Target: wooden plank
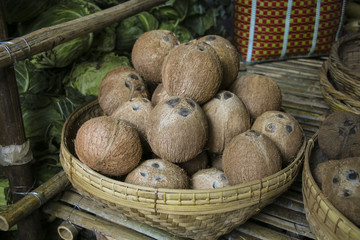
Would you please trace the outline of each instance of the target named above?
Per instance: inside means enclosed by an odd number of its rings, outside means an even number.
[[[304,236],[313,239],[315,239],[315,237],[311,231],[309,227],[296,224],[296,223],[286,221],[261,212],[261,213],[254,216],[252,218],[258,221],[266,223],[285,230],[289,231],[298,235]]]
[[[270,215],[279,219],[285,220],[289,222],[292,222],[299,225],[305,226],[309,226],[309,225],[304,214],[300,212],[294,211],[290,209],[284,208],[275,204],[271,204],[263,209],[262,210],[261,212]]]
[[[291,210],[304,214],[305,214],[304,205],[300,203],[292,201],[288,199],[283,197],[284,196],[280,196],[280,197],[276,199],[273,203],[273,205],[275,205]]]
[[[266,227],[257,224],[252,221],[249,221],[244,224],[236,228],[236,231],[252,237],[256,239],[263,240],[288,240],[289,238],[290,237],[282,233]]]

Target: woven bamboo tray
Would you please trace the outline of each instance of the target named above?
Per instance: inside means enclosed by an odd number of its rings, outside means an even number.
[[[311,161],[311,153],[317,141],[318,133],[315,133],[313,137],[308,142],[305,152],[305,159],[302,177],[303,200],[307,219],[311,230],[318,239],[339,240],[350,239],[348,240],[356,239],[360,239],[360,229],[357,227],[335,208],[326,198],[323,194],[312,176],[309,165],[309,161]]]
[[[171,189],[158,189],[129,184],[106,177],[92,170],[77,159],[74,154],[74,140],[78,129],[82,123],[91,118],[103,114],[96,100],[74,111],[66,121],[63,128],[60,155],[60,160],[69,180],[78,192],[87,197],[94,199],[106,207],[119,212],[130,218],[164,230],[178,236],[199,239],[215,239],[229,232],[237,226],[245,222],[252,216],[258,213],[264,207],[272,202],[290,187],[302,166],[306,142],[305,140],[296,158],[289,166],[275,174],[260,180],[229,187],[209,190]]]
[[[360,33],[353,34],[347,35],[339,39],[332,47],[329,58],[329,72],[336,88],[340,91],[350,96],[355,99],[360,100]]]
[[[323,65],[320,70],[319,75],[320,81],[321,91],[324,96],[324,101],[328,104],[332,111],[339,111],[343,110],[353,112],[357,114],[360,114],[360,101],[359,101],[344,93],[340,91],[336,90],[332,83],[333,78],[332,80],[330,73],[329,72],[329,61],[330,60],[324,61]]]

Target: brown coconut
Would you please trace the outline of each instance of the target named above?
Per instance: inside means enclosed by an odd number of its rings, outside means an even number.
[[[203,104],[214,96],[218,91],[222,80],[223,74],[222,66],[219,58],[215,50],[208,43],[193,40],[189,42],[180,44],[180,45],[170,50],[170,51],[163,63],[162,70],[162,82],[167,93],[172,96],[179,96],[191,98],[199,104]]]
[[[146,139],[146,124],[150,114],[153,108],[151,101],[146,98],[137,97],[125,102],[114,111],[110,116],[117,119],[121,119],[126,121],[133,125],[138,131],[140,135],[141,138]]]
[[[99,116],[91,119],[82,124],[76,135],[75,144],[75,151],[79,159],[89,167],[105,175],[117,177],[126,174],[136,167],[141,159],[142,151],[139,135],[135,128],[126,122],[121,120],[117,120],[107,116]]]
[[[98,94],[98,98],[99,104],[102,109],[106,115],[111,115],[113,111],[117,108],[123,103],[133,98],[137,97],[141,97],[148,98],[148,92],[145,84],[140,75],[133,68],[126,66],[121,66],[109,71],[102,80],[100,84]]]
[[[357,225],[360,225],[360,177],[359,179],[360,171],[360,157],[355,157],[353,158],[348,158],[337,160],[331,160],[327,162],[319,164],[319,168],[323,171],[322,184],[322,191],[325,196],[334,206],[338,210],[343,214],[351,221]]]
[[[223,77],[220,89],[228,89],[233,82],[234,82],[237,77],[239,69],[240,63],[239,58],[239,54],[235,46],[228,40],[220,36],[216,35],[206,35],[208,36],[201,37],[198,41],[204,41],[212,46],[216,52],[220,59],[223,69]]]
[[[250,129],[256,130],[266,135],[273,141],[280,151],[282,156],[283,162],[283,166],[287,166],[289,164],[295,159],[300,148],[304,140],[304,134],[302,129],[299,123],[294,117],[287,113],[279,111],[268,111],[258,116]]]
[[[318,141],[319,145],[323,152],[327,155],[329,159],[338,159],[342,156],[344,149],[351,145],[360,129],[360,115],[351,112],[345,111],[338,111],[332,113],[325,118],[321,124],[319,128],[318,137]],[[355,149],[358,149],[359,147],[355,144]],[[349,152],[347,156],[352,156]],[[343,157],[346,157],[345,153]]]
[[[226,144],[235,136],[250,129],[250,116],[245,106],[241,100],[234,94],[226,90],[222,90],[213,98],[205,104],[202,107],[208,119],[209,129],[209,138],[207,143],[206,148],[209,152],[218,153],[222,153]]]
[[[276,173],[281,169],[282,160],[281,159],[281,154],[273,141],[265,135],[255,130],[249,130],[236,136],[235,136],[225,148],[222,159],[222,165],[226,176],[230,184],[233,185],[249,182],[254,180],[258,180]]]
[[[209,169],[204,169],[200,170],[194,174],[192,176],[190,180],[192,190],[193,189],[212,189],[226,187],[230,186],[229,182],[226,177],[223,171],[219,170],[215,168],[207,168]]]
[[[171,96],[166,92],[166,91],[163,86],[163,84],[158,84],[153,93],[151,98],[151,102],[152,102],[154,106],[158,104],[160,102]]]
[[[208,156],[206,151],[203,151],[203,152],[196,156],[196,157],[185,162],[184,162],[177,164],[187,172],[188,176],[191,176],[199,170],[207,168],[209,160],[208,161]]]
[[[180,167],[175,164],[162,159],[150,159],[143,162],[126,176],[125,181],[127,183],[144,186],[158,188],[184,189],[189,188],[189,178],[184,170]]]
[[[151,112],[149,118],[146,129],[148,141],[154,153],[161,158],[176,163],[185,162],[195,157],[202,152],[206,143],[208,135],[207,122],[206,116],[200,106],[194,101],[189,98],[173,96],[157,104]]]
[[[209,156],[210,166],[214,168],[216,168],[222,171],[223,171],[222,162],[222,154],[212,153],[209,152]]]
[[[180,44],[180,43],[176,35],[172,32],[167,30],[162,30],[158,29],[143,33],[135,42],[132,50],[131,57],[132,62],[134,67],[139,74],[143,77],[144,81],[151,82],[160,83],[162,80],[161,72],[164,59],[171,49]]]
[[[267,111],[276,110],[280,110],[282,102],[282,98],[281,91],[278,85],[275,80],[269,77],[256,74],[249,74],[238,77],[231,86],[229,90],[237,95],[243,102],[246,105],[252,119],[254,120],[263,113]]]

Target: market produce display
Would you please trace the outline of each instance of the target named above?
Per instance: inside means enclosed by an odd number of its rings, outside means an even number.
[[[217,35],[210,35],[184,43],[179,43],[175,34],[169,31],[152,30],[141,35],[136,42],[131,55],[137,62],[136,68],[122,66],[109,71],[102,80],[99,87],[98,102],[105,115],[88,120],[83,124],[76,135],[75,150],[81,161],[91,168],[107,176],[123,179],[128,183],[152,187],[210,189],[245,183],[272,175],[289,165],[295,158],[304,140],[304,135],[299,123],[290,114],[280,111],[281,101],[281,92],[276,82],[268,76],[252,75],[238,77],[232,71],[239,68],[239,58],[231,54],[235,48],[228,41]],[[97,132],[102,130],[93,123],[94,129],[88,127],[92,121],[100,118],[113,119],[112,123],[120,125],[124,121],[135,128],[139,136],[131,135],[127,142],[123,137],[130,129],[126,130],[122,133],[120,127],[107,127],[109,133],[104,131],[104,136]],[[191,179],[191,185],[183,183],[177,186],[172,179],[175,175],[180,179],[183,174]],[[137,152],[133,158],[128,157],[130,164],[121,159],[125,154],[118,148],[124,148],[125,152]],[[232,84],[236,93],[221,89],[222,82],[226,75],[228,88]],[[207,156],[215,154],[222,155],[219,159],[220,163],[212,165]],[[248,109],[254,106],[261,109],[257,110],[258,117],[252,119]],[[154,62],[149,61],[153,57],[161,70],[154,74]],[[147,88],[148,83],[157,84],[155,90],[151,92]],[[133,141],[142,138],[142,151],[137,151],[140,146]],[[111,172],[107,172],[99,166],[110,167]],[[145,50],[140,54],[139,45]],[[243,87],[249,92],[240,92]],[[265,87],[262,92],[257,86]],[[224,69],[223,65],[233,65]],[[143,77],[149,78],[144,82]],[[93,137],[94,145],[90,142]],[[141,152],[141,161],[138,153]],[[256,105],[251,103],[256,100]]]

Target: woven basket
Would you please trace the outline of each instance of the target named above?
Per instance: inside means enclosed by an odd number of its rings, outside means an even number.
[[[234,0],[234,42],[246,63],[252,63],[293,58],[324,55],[328,55],[335,40],[340,35],[343,21],[345,5],[346,0],[328,0],[312,1],[294,0],[290,1],[286,0]]]
[[[329,71],[334,83],[334,86],[340,91],[346,94],[351,96],[355,99],[360,100],[360,33],[355,34],[347,35],[339,39],[332,47],[329,58]]]
[[[177,236],[199,239],[215,239],[224,234],[228,233],[237,226],[245,222],[252,216],[257,213],[265,206],[271,203],[280,195],[288,189],[295,179],[302,166],[303,159],[306,143],[304,135],[304,142],[295,159],[290,165],[275,174],[260,180],[254,181],[244,184],[229,187],[207,190],[177,189],[158,189],[129,184],[106,177],[92,170],[77,159],[75,155],[73,139],[74,141],[76,133],[82,123],[91,118],[102,114],[97,101],[93,101],[84,106],[77,109],[68,118],[63,127],[60,158],[64,170],[73,186],[84,196],[94,199],[106,207],[123,214],[130,218],[167,231]]]
[[[308,220],[311,230],[318,239],[335,240],[349,240],[360,239],[360,229],[357,227],[334,207],[323,194],[312,176],[310,169],[311,153],[317,143],[318,132],[312,137],[308,142],[305,152],[305,159],[302,177],[302,189],[304,206],[307,220]]]
[[[320,88],[323,95],[325,101],[333,112],[343,110],[353,112],[360,115],[360,101],[359,101],[344,93],[335,89],[332,83],[332,80],[329,71],[329,60],[324,61],[319,73],[320,83]]]

